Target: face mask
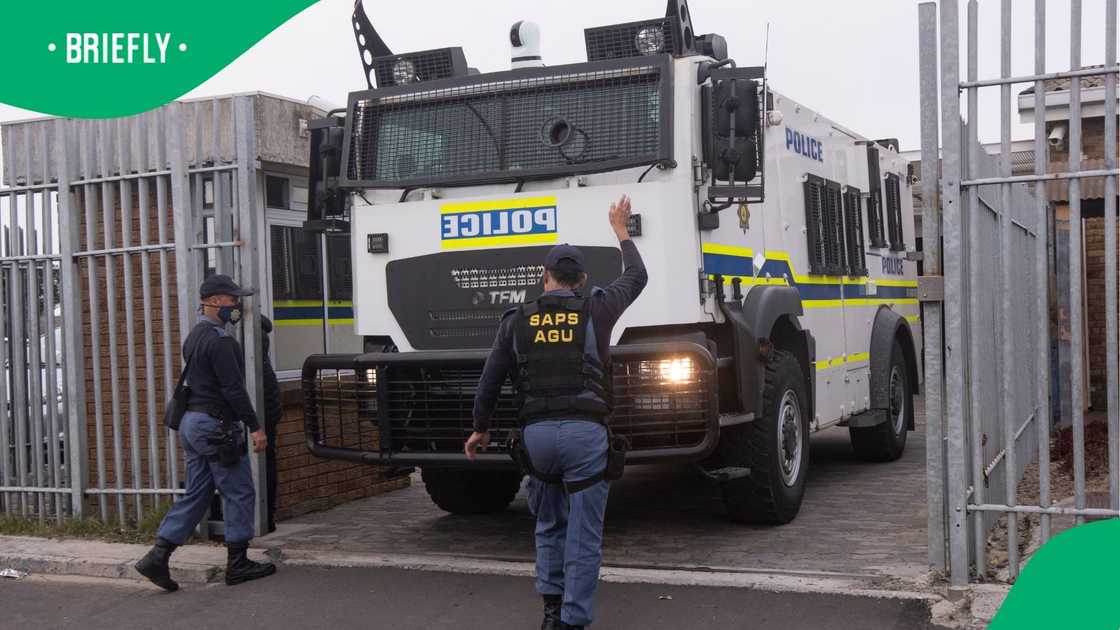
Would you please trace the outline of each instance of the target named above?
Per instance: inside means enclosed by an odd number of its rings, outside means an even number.
[[[225,323],[231,323],[235,324],[239,323],[242,317],[243,307],[243,303],[239,302],[229,306],[224,306],[219,309],[218,314],[219,319]]]

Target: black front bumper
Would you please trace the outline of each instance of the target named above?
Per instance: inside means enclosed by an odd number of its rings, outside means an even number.
[[[310,453],[319,457],[388,466],[467,465],[462,447],[471,430],[473,401],[487,350],[461,350],[349,355],[313,355],[306,360],[303,370],[305,436]],[[611,349],[614,401],[610,427],[630,441],[628,464],[668,459],[699,460],[711,453],[719,439],[717,367],[707,348],[687,341],[617,346]],[[479,455],[479,462],[492,467],[513,466],[505,447],[508,431],[517,426],[512,389],[508,381],[503,387],[491,430],[491,447]]]

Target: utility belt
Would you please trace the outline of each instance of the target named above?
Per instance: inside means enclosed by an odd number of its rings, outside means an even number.
[[[571,482],[564,482],[562,474],[545,474],[534,467],[520,429],[511,431],[508,443],[509,452],[523,473],[549,484],[563,484],[568,495],[574,494],[593,486],[601,481],[614,481],[622,478],[624,472],[626,455],[629,448],[629,441],[623,436],[614,434],[603,419],[595,418],[584,420],[602,424],[607,428],[608,436],[607,462],[604,470],[588,478]],[[526,426],[555,418],[540,418],[526,422]]]
[[[216,461],[227,467],[237,466],[242,456],[248,453],[247,444],[244,435],[235,422],[226,418],[226,410],[218,405],[196,404],[187,406],[187,410],[202,413],[218,419],[220,423],[220,428],[218,433],[207,438],[207,443],[216,446],[215,453],[207,458],[211,461]]]

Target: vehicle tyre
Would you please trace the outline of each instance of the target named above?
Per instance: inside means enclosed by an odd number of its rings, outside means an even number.
[[[765,385],[763,395],[763,416],[748,423],[727,427],[721,435],[718,453],[722,465],[750,468],[750,475],[724,482],[722,489],[724,502],[731,517],[736,521],[752,523],[782,524],[790,522],[797,515],[802,501],[809,464],[809,415],[810,407],[801,366],[792,353],[775,349],[765,369]]]
[[[475,470],[436,468],[424,467],[421,474],[427,492],[434,503],[444,511],[454,514],[487,514],[500,512],[506,509],[515,497],[521,486],[522,476],[519,471],[501,470]]]
[[[903,454],[907,438],[908,424],[913,414],[913,390],[900,341],[896,339],[892,344],[888,391],[889,404],[887,421],[871,427],[854,427],[849,429],[851,443],[858,457],[866,461],[887,462],[896,460]]]

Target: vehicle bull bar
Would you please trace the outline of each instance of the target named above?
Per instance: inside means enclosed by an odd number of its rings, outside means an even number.
[[[473,400],[488,349],[399,353],[335,354],[312,355],[305,361],[302,373],[305,433],[308,450],[317,457],[386,466],[467,465],[462,445],[471,431]],[[613,431],[631,441],[626,463],[639,463],[664,459],[699,460],[711,453],[719,439],[717,362],[706,347],[690,342],[676,341],[617,346],[610,349],[614,405],[609,422]],[[502,387],[491,431],[491,446],[478,454],[478,462],[489,467],[513,466],[505,445],[509,430],[517,427],[512,387],[508,381]]]

